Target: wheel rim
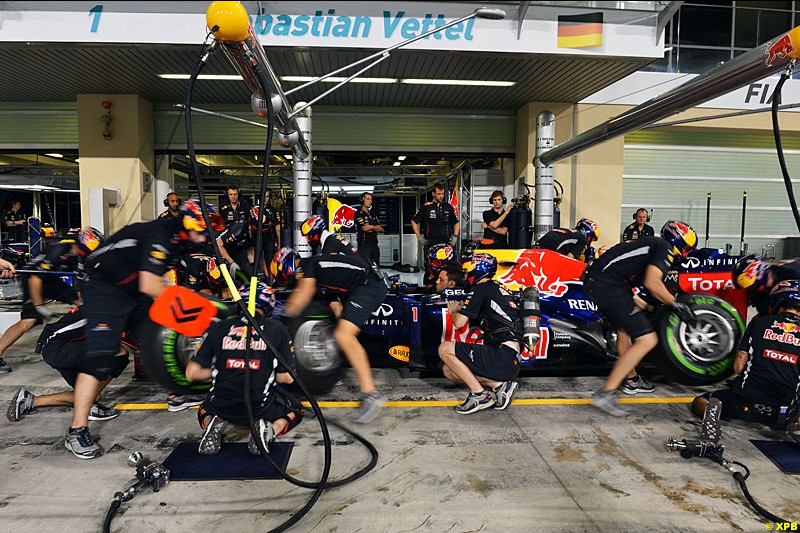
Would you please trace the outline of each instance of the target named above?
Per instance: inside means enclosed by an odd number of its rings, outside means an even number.
[[[676,333],[676,339],[685,357],[694,362],[708,367],[728,357],[734,348],[734,343],[736,336],[733,326],[724,316],[711,310],[703,309],[695,309],[697,320],[694,324],[681,323]]]
[[[201,337],[189,337],[182,335],[177,335],[175,351],[177,359],[184,369],[185,369],[195,352],[197,347],[201,340]]]
[[[308,320],[298,327],[295,337],[295,355],[298,365],[315,372],[324,372],[335,369],[339,364],[338,348],[333,338],[333,326],[329,320]]]

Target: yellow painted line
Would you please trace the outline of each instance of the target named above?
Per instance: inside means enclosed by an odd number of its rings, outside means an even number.
[[[591,398],[542,398],[540,399],[516,399],[512,401],[512,405],[523,406],[548,405],[587,405],[591,403]],[[449,407],[461,404],[464,400],[426,400],[424,401],[390,401],[383,405],[386,407]],[[619,403],[636,404],[672,404],[689,403],[693,402],[693,397],[661,397],[649,398],[645,397],[629,398],[619,398]],[[119,410],[167,410],[168,404],[164,403],[126,403],[113,406]],[[361,402],[353,401],[320,401],[319,406],[325,408],[354,408],[359,406]],[[310,407],[309,402],[302,402],[303,406]],[[195,405],[192,409],[198,409]]]

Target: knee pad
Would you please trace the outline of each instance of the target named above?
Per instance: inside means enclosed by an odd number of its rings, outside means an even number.
[[[304,417],[304,411],[302,407],[296,407],[295,409],[289,412],[281,418],[283,418],[289,423],[279,435],[283,435],[287,433],[301,422]]]

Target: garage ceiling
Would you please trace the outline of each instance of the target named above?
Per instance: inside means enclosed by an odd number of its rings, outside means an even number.
[[[537,55],[481,54],[399,51],[367,73],[371,77],[468,79],[514,81],[513,87],[449,86],[350,83],[319,103],[328,106],[403,107],[423,108],[496,109],[514,110],[531,101],[576,102],[647,65],[651,60],[638,58],[583,58]],[[75,101],[77,94],[138,94],[155,103],[178,103],[184,100],[187,81],[159,79],[158,74],[189,74],[198,59],[199,47],[175,46],[174,47],[29,45],[0,46],[0,63],[5,71],[0,86],[0,101],[23,102]],[[348,51],[323,49],[305,50],[271,48],[266,51],[278,75],[319,76],[367,56],[371,51]],[[213,103],[249,103],[250,92],[242,81],[202,81],[197,84],[194,99],[197,105]],[[203,74],[235,74],[234,69],[220,52],[212,57]],[[319,84],[292,94],[291,101],[308,100],[331,86]],[[284,82],[287,91],[300,83]]]

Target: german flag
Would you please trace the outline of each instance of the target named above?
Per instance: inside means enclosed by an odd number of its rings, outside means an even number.
[[[561,48],[585,48],[598,47],[602,46],[603,28],[603,12],[597,12],[578,15],[558,15],[558,31],[557,46]]]

